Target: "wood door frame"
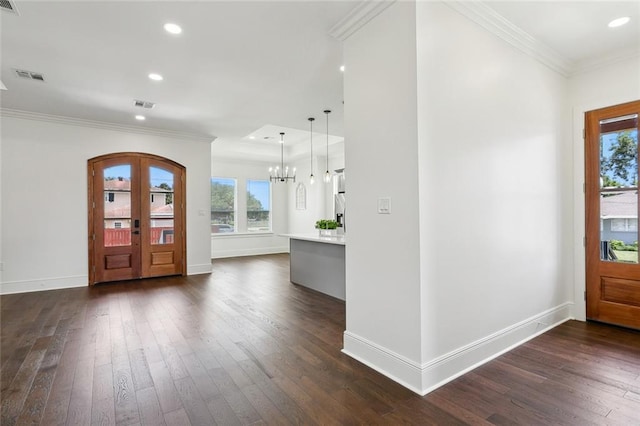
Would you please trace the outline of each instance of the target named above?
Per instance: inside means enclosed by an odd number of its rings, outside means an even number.
[[[626,264],[614,262],[603,262],[600,258],[600,149],[600,121],[604,116],[611,117],[622,116],[635,113],[638,109],[638,100],[596,109],[584,112],[584,133],[585,204],[585,318],[629,327],[629,324],[623,324],[616,320],[612,321],[600,318],[600,307],[602,292],[600,276],[611,275],[613,280],[618,275],[635,276],[635,280],[640,279],[640,264]],[[599,282],[594,282],[597,276]],[[636,192],[640,198],[640,191]],[[598,155],[592,155],[597,151]]]
[[[186,242],[187,238],[186,217],[187,206],[186,193],[186,167],[168,158],[152,154],[140,152],[118,152],[103,155],[91,158],[87,162],[87,197],[88,202],[87,209],[88,233],[88,268],[89,286],[96,284],[96,275],[94,266],[95,258],[95,240],[94,235],[96,231],[94,224],[94,210],[95,206],[93,202],[95,194],[93,170],[95,163],[107,160],[128,157],[152,159],[156,161],[169,163],[182,170],[182,178],[178,184],[181,186],[182,196],[181,215],[180,224],[183,234],[181,247],[183,260],[181,275],[186,277],[187,273],[187,246]]]

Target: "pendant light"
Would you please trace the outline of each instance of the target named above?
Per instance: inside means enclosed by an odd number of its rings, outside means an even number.
[[[307,119],[310,123],[310,185],[314,184],[315,180],[315,178],[313,172],[313,142],[312,137],[313,139],[313,122],[316,118],[311,117]]]
[[[270,181],[275,182],[287,182],[290,180],[295,182],[295,178],[296,168],[294,167],[292,171],[293,175],[289,177],[289,167],[284,168],[284,140],[283,138],[285,133],[281,131],[280,135],[281,157],[281,162],[280,166],[272,167],[269,168],[270,177]]]
[[[329,141],[329,115],[331,112],[331,110],[323,110],[326,115],[326,171],[324,177],[324,182],[328,184],[331,180],[331,174],[329,170],[329,153],[328,149]]]

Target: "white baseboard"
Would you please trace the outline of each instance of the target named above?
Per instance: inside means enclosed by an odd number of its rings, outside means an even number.
[[[50,278],[4,282],[0,283],[0,295],[52,290],[71,288],[84,287],[88,286],[88,275],[81,275],[79,276],[74,276]],[[190,265],[187,267],[188,275],[204,274],[211,273],[211,263],[199,265]]]
[[[212,267],[211,263],[206,263],[208,264],[187,265],[187,275],[207,274],[212,272]]]
[[[212,254],[212,259],[216,259],[233,257],[237,257],[250,256],[271,254],[288,253],[289,249],[288,245],[283,247],[275,247],[253,248],[234,249],[226,250],[214,250]]]
[[[531,317],[425,363],[419,364],[400,355],[352,333],[345,331],[343,352],[420,395],[424,395],[483,364],[572,318],[572,303],[568,302]]]
[[[84,275],[76,276],[36,279],[34,280],[25,280],[0,283],[0,294],[7,294],[22,293],[40,291],[63,289],[69,288],[84,287],[88,287],[88,276]]]
[[[416,393],[422,394],[421,377],[421,368],[420,364],[408,359],[403,356],[355,334],[345,331],[344,334],[344,346],[342,352],[386,376]]]

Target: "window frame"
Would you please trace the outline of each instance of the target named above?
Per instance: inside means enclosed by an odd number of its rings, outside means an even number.
[[[210,200],[210,211],[211,235],[213,236],[238,234],[239,231],[238,226],[238,195],[239,179],[232,177],[214,176],[210,176],[210,185],[213,186],[214,180],[225,181],[233,181],[233,231],[229,232],[213,232],[213,214],[214,212],[212,204]],[[224,223],[224,225],[229,225],[228,223]],[[210,191],[210,197],[212,195]]]
[[[611,232],[638,232],[638,218],[612,218],[611,223]]]

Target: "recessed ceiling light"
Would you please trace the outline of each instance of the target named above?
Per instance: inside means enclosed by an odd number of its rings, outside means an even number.
[[[255,138],[255,136],[251,135],[253,136],[249,136],[249,139],[254,140]]]
[[[178,25],[173,23],[167,23],[164,25],[164,29],[168,32],[172,34],[179,34],[182,32],[182,28]]]
[[[623,17],[612,20],[613,21],[609,22],[608,27],[613,28],[619,27],[626,24],[630,21],[630,18],[628,17]]]
[[[155,81],[162,81],[163,79],[162,75],[155,73],[151,73],[147,76],[151,79]]]
[[[143,121],[147,118],[146,117],[142,115],[136,115],[135,118],[136,120]]]
[[[343,65],[340,66],[340,71],[343,72],[345,71],[345,66]]]

